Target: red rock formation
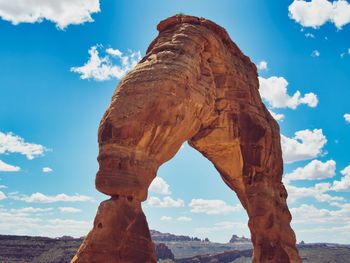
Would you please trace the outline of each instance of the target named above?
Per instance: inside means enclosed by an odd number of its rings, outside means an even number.
[[[101,192],[113,197],[103,202],[99,207],[92,231],[88,235],[72,262],[121,262],[125,263],[156,262],[155,253],[149,233],[148,226],[140,205],[147,197],[148,188],[155,176],[159,166],[173,157],[185,141],[199,151],[215,165],[223,180],[238,196],[249,216],[249,226],[254,247],[253,262],[301,262],[295,244],[295,235],[290,226],[291,217],[286,202],[287,193],[281,181],[283,169],[279,127],[262,102],[258,90],[259,86],[256,67],[239,49],[231,40],[225,30],[209,20],[188,16],[175,16],[162,21],[158,26],[159,35],[150,45],[145,56],[139,63],[119,84],[99,127],[99,154],[98,159],[100,167],[96,177],[96,188]]]
[[[174,260],[174,255],[170,249],[165,245],[167,244],[161,243],[156,243],[154,244],[157,257],[157,259],[164,259],[162,260],[169,259]]]

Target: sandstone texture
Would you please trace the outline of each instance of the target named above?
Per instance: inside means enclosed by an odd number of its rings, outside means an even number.
[[[93,228],[71,262],[119,262],[128,263],[157,262],[146,219],[139,204],[147,198],[148,188],[161,164],[171,159],[185,141],[200,152],[213,163],[224,181],[238,196],[249,217],[249,226],[254,247],[253,262],[301,262],[295,243],[295,235],[290,226],[291,216],[286,203],[287,193],[281,181],[283,169],[279,127],[263,104],[258,91],[259,86],[256,67],[236,46],[223,28],[206,19],[189,16],[173,16],[161,22],[158,26],[159,35],[151,43],[144,58],[121,80],[103,117],[98,131],[99,151],[98,161],[100,167],[96,177],[96,188],[101,192],[111,196],[110,200],[102,202],[98,210]]]

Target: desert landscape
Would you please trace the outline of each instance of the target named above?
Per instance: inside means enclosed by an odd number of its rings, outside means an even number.
[[[194,0],[114,1],[91,0],[33,1],[0,1],[0,30],[3,37],[0,43],[0,194],[0,262],[141,263],[234,263],[311,263],[350,262],[350,166],[348,156],[350,119],[349,98],[350,50],[350,1],[345,0],[233,1]]]
[[[235,235],[226,243],[217,243],[206,240],[202,240],[196,237],[183,236],[179,236],[168,233],[162,233],[158,231],[151,230],[152,239],[156,248],[157,258],[159,263],[172,263],[176,262],[183,263],[192,263],[199,262],[210,263],[218,262],[227,263],[246,263],[251,262],[252,250],[252,245],[249,239]],[[75,254],[78,248],[82,242],[84,238],[75,238],[67,236],[59,238],[54,238],[0,235],[0,262],[9,262],[22,263],[26,262],[41,263],[68,263]],[[310,263],[324,263],[328,262],[341,263],[347,263],[350,256],[350,245],[318,243],[307,244],[303,243],[297,245],[303,262]]]

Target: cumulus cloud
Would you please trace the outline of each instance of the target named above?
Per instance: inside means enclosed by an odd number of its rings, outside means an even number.
[[[27,1],[19,0],[0,0],[0,17],[4,20],[8,21],[15,25],[22,23],[34,23],[41,22],[44,20],[52,21],[59,29],[63,29],[70,25],[75,25],[93,21],[91,14],[100,12],[100,5],[99,0],[62,0],[56,1],[34,0]]]
[[[322,129],[316,129],[312,130],[306,129],[307,130],[302,130],[295,132],[294,137],[289,138],[281,134],[281,143],[283,155],[283,159],[285,163],[290,163],[298,161],[312,159],[322,154],[323,154],[323,148],[327,142],[327,140],[323,133]]]
[[[23,201],[29,203],[45,203],[64,202],[81,202],[90,201],[93,199],[90,197],[86,196],[77,194],[73,195],[62,194],[52,195],[53,196],[43,194],[38,192],[31,194],[30,196],[26,195],[21,195],[17,193],[10,193],[8,197],[14,200]]]
[[[324,203],[328,203],[335,206],[339,204],[339,202],[345,201],[343,197],[329,195],[329,194],[326,193],[331,190],[331,185],[328,183],[318,183],[311,187],[297,187],[289,184],[285,182],[285,185],[287,189],[288,193],[288,199],[287,199],[289,203],[293,203],[300,199],[305,198],[313,198],[320,202]]]
[[[350,5],[347,1],[343,0],[333,1],[333,2],[326,0],[314,0],[310,1],[298,0],[294,0],[292,4],[289,7],[289,14],[290,18],[294,20],[298,23],[305,27],[309,27],[318,28],[328,22],[332,23],[339,29],[346,25],[350,22]]]
[[[344,118],[347,123],[350,123],[350,114],[346,113],[345,115],[344,113]]]
[[[350,165],[349,165],[341,171],[341,174],[344,175],[341,179],[340,181],[334,181],[333,184],[332,190],[334,190],[338,192],[350,192]]]
[[[113,78],[121,79],[128,71],[135,67],[138,62],[141,58],[141,54],[140,51],[134,52],[130,50],[128,54],[124,54],[117,49],[107,48],[109,49],[104,50],[104,55],[100,56],[99,50],[103,50],[102,45],[95,45],[90,48],[88,52],[90,56],[87,62],[83,66],[77,67],[73,67],[70,69],[72,72],[80,74],[80,79],[92,79],[98,81],[104,81],[109,80]]]
[[[191,209],[190,211],[194,213],[204,213],[208,215],[226,214],[229,213],[238,211],[241,209],[241,205],[232,206],[227,204],[225,201],[221,200],[216,200],[196,199],[192,199],[189,205]]]
[[[163,195],[167,195],[171,194],[170,189],[169,191],[169,186],[165,180],[161,177],[157,176],[152,182],[149,188],[149,191],[156,193],[163,194]]]
[[[81,209],[76,208],[72,207],[60,207],[58,208],[60,212],[65,213],[77,213],[81,212]]]
[[[306,204],[302,204],[300,207],[292,208],[290,210],[293,216],[293,223],[304,223],[308,224],[313,223],[319,224],[328,223],[348,223],[350,220],[350,204],[344,204],[340,206],[340,209],[334,210],[330,210],[321,208],[317,208],[313,205]]]
[[[336,173],[336,163],[334,160],[330,160],[325,162],[322,162],[318,160],[313,160],[305,166],[304,167],[300,167],[296,169],[292,172],[285,175],[285,179],[292,181],[293,180],[320,180],[334,177]]]
[[[53,171],[50,167],[43,167],[42,171],[45,173],[49,173]]]
[[[9,153],[19,153],[26,156],[28,158],[27,159],[31,160],[38,156],[41,156],[47,149],[43,146],[39,144],[29,143],[25,142],[24,139],[12,133],[4,133],[0,132],[0,154]]]
[[[20,167],[16,166],[13,166],[6,163],[1,160],[0,161],[0,172],[16,172],[20,171]]]
[[[167,196],[162,199],[162,200],[157,197],[150,197],[146,203],[146,206],[149,207],[167,208],[172,207],[182,207],[184,206],[184,202],[182,199],[178,199],[176,200],[170,197],[171,196]]]
[[[260,61],[257,65],[257,68],[260,70],[266,70],[264,71],[268,70],[268,63],[267,62],[263,60],[264,61]]]
[[[288,108],[295,109],[301,104],[305,104],[312,108],[316,107],[318,103],[318,99],[316,94],[312,93],[308,93],[303,96],[302,97],[300,91],[296,91],[292,96],[289,95],[287,89],[288,83],[285,78],[273,76],[268,78],[259,77],[260,88],[259,89],[261,97],[273,108]]]

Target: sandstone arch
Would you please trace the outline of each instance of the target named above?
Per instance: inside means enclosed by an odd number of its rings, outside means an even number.
[[[256,67],[238,48],[231,40],[225,30],[209,20],[188,16],[175,16],[162,21],[158,26],[159,35],[150,45],[145,56],[136,67],[121,81],[101,122],[99,129],[99,154],[98,159],[100,167],[96,177],[96,188],[112,198],[101,203],[94,222],[94,227],[71,262],[118,262],[129,263],[156,262],[155,255],[146,219],[142,211],[141,204],[147,197],[147,190],[156,173],[159,166],[173,157],[184,141],[188,141],[190,145],[198,150],[215,165],[225,183],[236,192],[249,217],[249,226],[254,247],[254,255],[253,262],[301,262],[295,244],[295,235],[290,226],[291,217],[286,202],[287,193],[281,181],[283,169],[279,130],[279,126],[266,109],[260,98]]]

